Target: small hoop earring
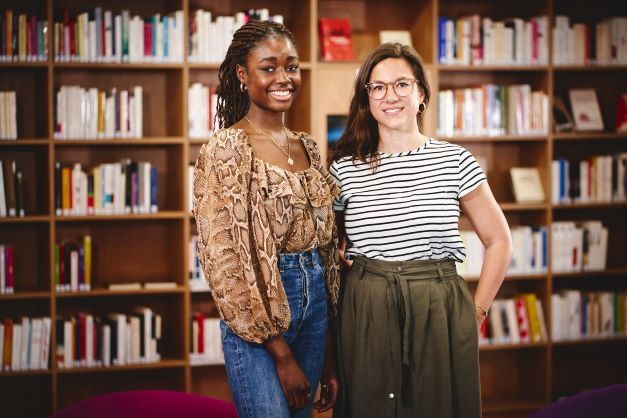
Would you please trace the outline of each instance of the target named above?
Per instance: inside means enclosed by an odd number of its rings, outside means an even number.
[[[247,86],[241,82],[240,81],[240,85],[239,88],[242,93],[245,93],[247,89]]]
[[[423,102],[422,101],[419,105],[418,111],[419,113],[423,113],[425,112],[427,107],[425,103]]]

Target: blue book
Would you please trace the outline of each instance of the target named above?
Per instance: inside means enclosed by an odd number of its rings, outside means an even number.
[[[157,167],[151,165],[150,172],[150,213],[154,213],[158,212],[158,178]]]
[[[448,19],[445,17],[439,17],[438,22],[438,63],[445,63],[446,51],[446,23]]]
[[[169,21],[170,17],[168,16],[164,16],[162,20],[163,29],[162,34],[163,32],[163,55],[164,61],[169,61],[169,44],[168,39],[169,35],[168,30]]]

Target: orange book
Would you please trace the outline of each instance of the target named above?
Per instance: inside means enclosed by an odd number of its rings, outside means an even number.
[[[13,323],[12,319],[3,319],[4,327],[4,343],[2,365],[2,369],[6,371],[10,371],[11,367],[13,339],[12,337],[13,333]]]
[[[61,186],[62,206],[63,215],[69,215],[72,207],[72,199],[71,195],[72,191],[71,178],[71,167],[63,166],[61,172],[62,176],[61,182]]]
[[[5,10],[5,17],[6,39],[6,56],[12,57],[13,53],[13,47],[12,43],[13,35],[13,13],[11,9]]]

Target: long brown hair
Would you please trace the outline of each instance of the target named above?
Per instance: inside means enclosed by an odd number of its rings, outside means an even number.
[[[372,51],[367,57],[359,70],[355,83],[345,130],[341,136],[335,149],[331,154],[330,161],[350,155],[356,160],[368,161],[375,170],[378,164],[378,159],[373,158],[376,154],[379,143],[379,134],[377,121],[373,117],[370,111],[368,95],[365,86],[369,81],[372,72],[375,66],[382,61],[389,58],[402,58],[408,63],[424,95],[425,106],[429,104],[430,90],[425,74],[421,57],[412,47],[398,43],[385,43]],[[417,118],[418,123],[421,128],[424,111],[418,113]]]
[[[231,43],[228,49],[224,60],[220,66],[218,75],[219,83],[217,90],[218,97],[216,117],[219,127],[228,128],[243,118],[248,111],[250,104],[248,94],[240,89],[240,82],[236,73],[237,64],[246,67],[246,60],[250,51],[266,39],[273,37],[285,37],[297,48],[294,36],[284,25],[269,21],[257,21],[253,20],[244,25],[235,32]]]

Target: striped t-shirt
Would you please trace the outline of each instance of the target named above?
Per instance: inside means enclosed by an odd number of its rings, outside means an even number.
[[[332,163],[329,171],[341,188],[340,194],[334,202],[334,210],[344,211],[345,229],[349,240],[346,258],[362,255],[374,259],[399,260],[426,260],[452,258],[461,263],[465,256],[465,249],[458,230],[458,224],[460,212],[459,199],[479,186],[486,178],[478,163],[469,151],[457,145],[429,138],[419,149],[400,153],[379,153],[380,163],[374,174],[369,164],[358,160],[353,162],[350,156],[340,158]]]

